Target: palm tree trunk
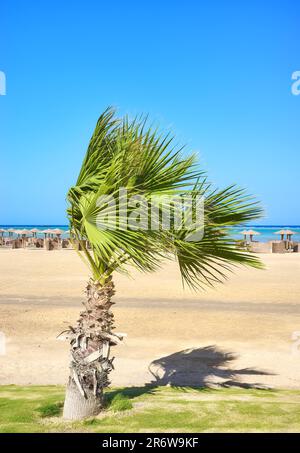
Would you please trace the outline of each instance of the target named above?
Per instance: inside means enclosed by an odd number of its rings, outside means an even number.
[[[85,309],[80,315],[77,325],[68,332],[68,336],[71,340],[71,353],[70,374],[66,394],[63,415],[65,419],[77,420],[98,414],[104,406],[103,395],[103,389],[110,384],[108,376],[113,367],[113,357],[110,359],[110,347],[120,342],[122,337],[112,333],[114,326],[114,317],[110,309],[112,305],[111,298],[114,293],[114,286],[112,280],[108,281],[103,287],[99,283],[91,279],[88,283],[86,291],[87,299],[84,303]]]

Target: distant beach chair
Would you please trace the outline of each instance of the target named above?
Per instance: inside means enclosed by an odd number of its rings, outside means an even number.
[[[68,239],[62,239],[62,248],[66,249],[70,249],[73,248],[72,245],[71,241]]]
[[[54,247],[52,239],[48,238],[45,239],[44,248],[49,251],[54,249]]]
[[[272,253],[286,253],[286,246],[284,241],[273,241],[272,244]]]
[[[9,238],[11,239],[9,239],[6,241],[6,245],[8,248],[12,248],[13,239]]]
[[[11,246],[11,242],[10,240],[6,238],[2,238],[0,241],[0,247],[2,248],[6,248]]]
[[[59,242],[56,238],[52,240],[52,244],[53,250],[56,250],[60,248],[60,240]]]
[[[12,242],[12,248],[15,249],[22,248],[22,240],[20,239],[14,239]]]
[[[39,238],[37,238],[35,242],[35,247],[38,248],[43,248],[44,246],[44,240]]]
[[[298,243],[294,242],[293,245],[293,251],[297,253],[300,253],[300,243]]]
[[[250,243],[249,247],[249,251],[256,253],[272,253],[272,243],[268,242],[264,242],[254,241]]]
[[[67,248],[68,246],[68,242],[70,242],[66,239],[62,239],[62,248]]]
[[[82,251],[82,247],[81,243],[82,241],[85,245],[86,247],[87,245],[87,241],[85,240],[81,241],[81,242],[76,239],[76,240],[73,241],[74,245],[77,250]]]

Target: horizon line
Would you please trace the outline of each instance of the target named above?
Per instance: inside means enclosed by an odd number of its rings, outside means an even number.
[[[20,227],[28,226],[29,227],[33,226],[37,227],[54,226],[65,227],[69,227],[69,224],[48,223],[41,224],[31,223],[23,223],[21,224],[13,223],[11,224],[0,224],[0,227],[5,227],[3,228],[11,227],[15,226]],[[300,229],[300,224],[280,223],[282,224],[263,224],[265,225],[259,224],[247,224],[235,225],[235,227],[243,227],[247,226],[263,228],[261,227],[299,227]]]

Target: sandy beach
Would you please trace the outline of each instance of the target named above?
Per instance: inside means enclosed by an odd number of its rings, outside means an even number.
[[[168,264],[155,274],[147,275],[134,272],[132,279],[116,274],[115,278],[116,290],[114,311],[116,320],[116,331],[128,333],[124,344],[114,348],[116,370],[112,374],[112,385],[142,385],[154,379],[149,369],[156,374],[156,379],[163,384],[170,382],[187,385],[210,385],[214,383],[228,385],[300,388],[300,354],[293,348],[292,333],[300,330],[300,254],[261,255],[267,269],[263,271],[243,268],[235,270],[225,285],[197,293],[182,288],[179,274],[175,263]],[[6,355],[0,356],[0,384],[64,384],[68,374],[68,343],[57,340],[56,336],[68,326],[75,322],[81,308],[88,271],[75,252],[71,250],[64,250],[48,252],[43,250],[0,250],[0,329],[6,336]]]

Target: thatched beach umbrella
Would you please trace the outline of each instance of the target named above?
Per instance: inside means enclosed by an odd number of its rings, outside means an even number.
[[[24,248],[26,244],[26,242],[27,236],[31,234],[31,231],[26,229],[20,229],[22,230],[17,230],[19,235],[23,236],[22,237],[22,244]]]
[[[32,234],[33,232],[33,237],[36,237],[38,232],[39,232],[39,230],[35,228],[34,228],[30,230],[31,232]]]
[[[53,228],[52,233],[59,237],[64,233],[64,230],[58,229],[54,229]]]
[[[280,234],[282,242],[284,239],[284,235],[286,235],[286,239],[290,241],[291,241],[291,236],[296,233],[291,230],[287,229],[286,230],[282,229],[283,230],[280,230],[274,233],[275,234]]]
[[[253,241],[253,236],[256,235],[260,235],[260,233],[254,230],[249,230],[248,233],[250,237],[250,241]]]
[[[53,232],[52,231],[51,229],[44,229],[46,230],[42,230],[41,233],[42,233],[46,236],[43,237],[46,239],[47,235],[49,235]]]
[[[55,232],[60,231],[62,230],[54,229],[48,229],[49,239],[50,237],[53,238],[57,233]]]
[[[0,227],[1,240],[1,244],[3,244],[3,237],[6,230],[5,230],[1,228]]]
[[[281,237],[282,242],[284,239],[284,237],[285,233],[286,235],[286,230],[281,229],[281,230],[278,231],[273,234],[280,235]]]
[[[15,234],[15,229],[10,228],[10,229],[7,230],[9,237],[13,236],[14,232]]]
[[[240,233],[244,235],[244,239],[246,242],[247,238],[247,234],[248,234],[247,230],[245,230]]]
[[[22,230],[18,229],[15,229],[14,232],[19,238],[20,235],[20,231]]]
[[[287,229],[289,230],[286,230],[286,232],[287,240],[291,241],[292,239],[292,235],[297,234],[291,230]]]
[[[30,230],[24,229],[15,229],[14,232],[16,234],[19,236],[25,237],[26,236],[30,234],[31,233]]]
[[[253,239],[253,236],[256,235],[260,235],[260,233],[254,230],[249,229],[251,230],[245,230],[241,233],[244,234],[245,241],[248,234],[250,236],[250,240],[252,243]]]
[[[52,234],[52,230],[50,229],[46,229],[44,230],[43,230],[40,232],[44,234],[44,248],[47,248],[46,243],[46,239],[48,234],[49,239],[51,234]]]
[[[21,236],[26,236],[32,232],[30,230],[26,230],[25,227],[23,230],[19,230],[19,234],[23,235]]]
[[[61,236],[64,232],[65,231],[60,229],[56,228],[58,229],[53,229],[52,232],[54,234],[57,236],[58,244],[61,245]]]
[[[22,230],[18,230],[18,235],[19,233],[22,237],[26,237],[26,236],[31,234],[31,231],[27,229],[20,229]]]

